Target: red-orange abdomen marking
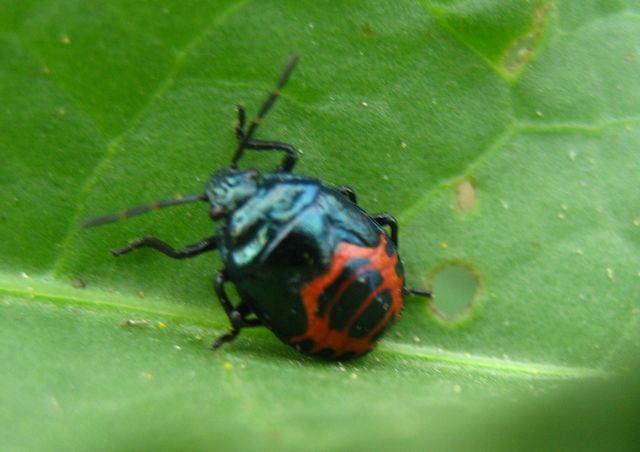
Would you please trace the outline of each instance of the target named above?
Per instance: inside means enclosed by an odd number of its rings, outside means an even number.
[[[293,344],[310,340],[314,343],[307,352],[312,354],[332,352],[334,358],[346,354],[360,355],[367,352],[375,345],[375,341],[385,326],[399,317],[404,301],[403,291],[404,279],[397,271],[398,256],[395,252],[390,256],[386,252],[388,238],[382,233],[378,247],[361,247],[345,242],[340,244],[333,255],[331,265],[327,272],[308,283],[301,291],[301,297],[305,308],[308,326],[304,334],[291,338]],[[380,315],[365,335],[356,338],[350,333],[352,328],[373,303],[383,303],[378,308]],[[345,300],[344,295],[354,284],[367,284],[371,284],[371,290],[363,294],[362,291],[355,291],[358,300]],[[350,312],[338,311],[346,301],[353,306],[354,301],[358,306]],[[334,290],[325,306],[320,306],[321,297],[328,294],[330,286]],[[349,315],[339,323],[331,316]],[[358,278],[370,278],[374,274],[377,280],[362,281]],[[388,307],[382,298],[390,300]],[[335,329],[336,323],[344,326]],[[349,272],[345,279],[345,269]]]

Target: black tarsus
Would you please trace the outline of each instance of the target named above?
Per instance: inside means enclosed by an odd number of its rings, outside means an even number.
[[[216,249],[218,244],[216,236],[212,236],[201,240],[193,244],[187,246],[181,249],[176,249],[160,239],[152,236],[148,236],[130,241],[128,245],[111,251],[114,256],[120,256],[143,247],[148,247],[156,250],[174,259],[183,259],[193,257],[202,253]]]
[[[231,323],[231,331],[218,338],[211,346],[211,350],[216,350],[225,344],[233,341],[238,335],[243,328],[263,326],[262,320],[255,318],[249,319],[247,317],[252,311],[249,305],[244,300],[236,307],[233,306],[224,289],[224,284],[229,280],[225,270],[221,270],[216,273],[214,284],[214,288],[219,300],[225,311]]]
[[[232,159],[230,167],[237,170],[238,163],[245,149],[259,150],[273,150],[284,151],[286,154],[281,164],[278,166],[277,171],[281,171],[288,172],[292,170],[298,159],[297,152],[293,146],[289,144],[276,141],[254,140],[253,136],[259,125],[261,120],[272,107],[280,94],[280,90],[284,87],[290,75],[297,64],[299,59],[298,55],[293,55],[290,59],[285,68],[280,76],[275,88],[261,106],[257,115],[252,121],[247,129],[245,129],[246,115],[245,109],[241,106],[237,106],[238,114],[238,124],[236,127],[236,136],[238,140],[238,147]]]

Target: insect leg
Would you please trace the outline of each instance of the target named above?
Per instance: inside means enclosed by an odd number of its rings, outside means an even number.
[[[231,331],[218,338],[212,345],[212,350],[216,350],[223,345],[234,340],[238,335],[242,328],[263,326],[263,324],[258,318],[248,319],[247,317],[251,312],[250,306],[244,301],[239,304],[237,308],[233,306],[224,289],[224,283],[228,281],[228,277],[223,269],[217,273],[214,282],[214,289],[231,323]]]
[[[187,246],[182,249],[175,249],[165,242],[156,237],[149,236],[143,238],[132,240],[126,246],[112,250],[113,256],[120,256],[139,248],[146,247],[153,248],[174,259],[181,259],[193,257],[204,252],[210,251],[217,248],[217,240],[215,236],[210,237],[203,239],[196,243]]]
[[[389,226],[391,230],[391,238],[395,245],[398,246],[398,234],[399,230],[398,223],[395,217],[387,213],[382,213],[380,214],[372,215],[371,218],[377,223],[381,226]]]
[[[248,318],[249,315],[253,313],[251,306],[246,300],[241,300],[240,304],[238,305],[237,310],[241,313],[243,320],[245,323],[244,327],[248,327],[265,326],[261,319],[255,318]]]
[[[293,146],[289,144],[275,141],[267,141],[250,139],[245,143],[245,148],[259,151],[268,150],[277,150],[286,152],[286,154],[280,165],[275,169],[278,171],[290,172],[295,165],[298,159],[297,152]]]
[[[357,197],[355,191],[351,188],[347,186],[340,186],[342,187],[338,187],[338,191],[342,194],[353,203],[357,205]]]
[[[433,298],[433,292],[429,290],[423,289],[417,289],[404,287],[403,290],[404,294],[407,295],[411,294],[412,295],[421,296],[427,298]]]
[[[297,152],[293,146],[289,144],[277,141],[257,140],[252,138],[246,139],[246,132],[244,128],[246,119],[246,113],[244,107],[240,105],[237,106],[238,116],[238,123],[235,129],[237,139],[240,144],[244,142],[243,146],[245,149],[249,149],[261,151],[268,150],[282,151],[286,153],[282,163],[278,166],[277,171],[283,171],[288,172],[292,170],[298,159]]]

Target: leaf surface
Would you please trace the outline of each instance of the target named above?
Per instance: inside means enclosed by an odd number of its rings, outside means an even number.
[[[308,448],[311,435],[317,449],[422,447],[459,436],[459,422],[473,423],[494,408],[497,421],[541,395],[561,393],[569,383],[624,373],[640,349],[640,198],[638,149],[640,142],[640,10],[632,1],[516,1],[506,7],[499,1],[304,2],[188,1],[171,3],[59,1],[9,1],[0,11],[0,189],[0,358],[8,372],[0,373],[0,446],[13,449],[120,447],[261,449],[267,447]],[[233,344],[214,354],[206,349],[229,325],[211,290],[212,276],[222,264],[215,253],[179,263],[147,250],[114,260],[107,251],[139,236],[156,235],[179,247],[210,235],[213,227],[203,205],[182,206],[92,230],[79,229],[84,218],[175,195],[200,192],[211,172],[227,165],[234,148],[234,104],[243,103],[253,115],[292,52],[303,56],[277,106],[262,123],[258,136],[292,143],[302,154],[295,171],[356,189],[360,204],[370,212],[389,211],[399,218],[401,251],[411,287],[430,287],[437,272],[452,265],[469,269],[480,284],[471,305],[456,320],[443,317],[423,299],[410,297],[400,322],[371,355],[350,363],[326,363],[299,356],[266,331],[247,331]],[[242,164],[268,170],[277,164],[277,155],[248,155]],[[515,415],[513,424],[526,425],[526,414]],[[510,449],[508,442],[495,441],[494,447]],[[620,388],[638,394],[631,383]]]

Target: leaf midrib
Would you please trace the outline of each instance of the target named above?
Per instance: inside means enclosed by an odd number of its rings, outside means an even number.
[[[49,280],[41,277],[23,276],[19,277],[0,273],[0,294],[39,303],[52,303],[57,306],[72,306],[92,312],[103,310],[120,312],[131,317],[144,316],[167,319],[184,326],[195,326],[221,329],[225,327],[220,321],[212,320],[211,310],[193,307],[181,312],[137,304],[132,300],[128,303],[126,297],[116,296],[125,302],[116,302],[107,298],[114,296],[104,292],[73,289],[54,280]],[[385,340],[378,345],[377,352],[392,356],[411,359],[445,367],[463,368],[479,373],[487,372],[497,374],[507,375],[511,378],[553,378],[574,379],[606,376],[607,372],[600,369],[557,365],[512,360],[468,353],[452,352],[433,347],[401,343]],[[78,291],[79,295],[69,295],[72,290]]]

